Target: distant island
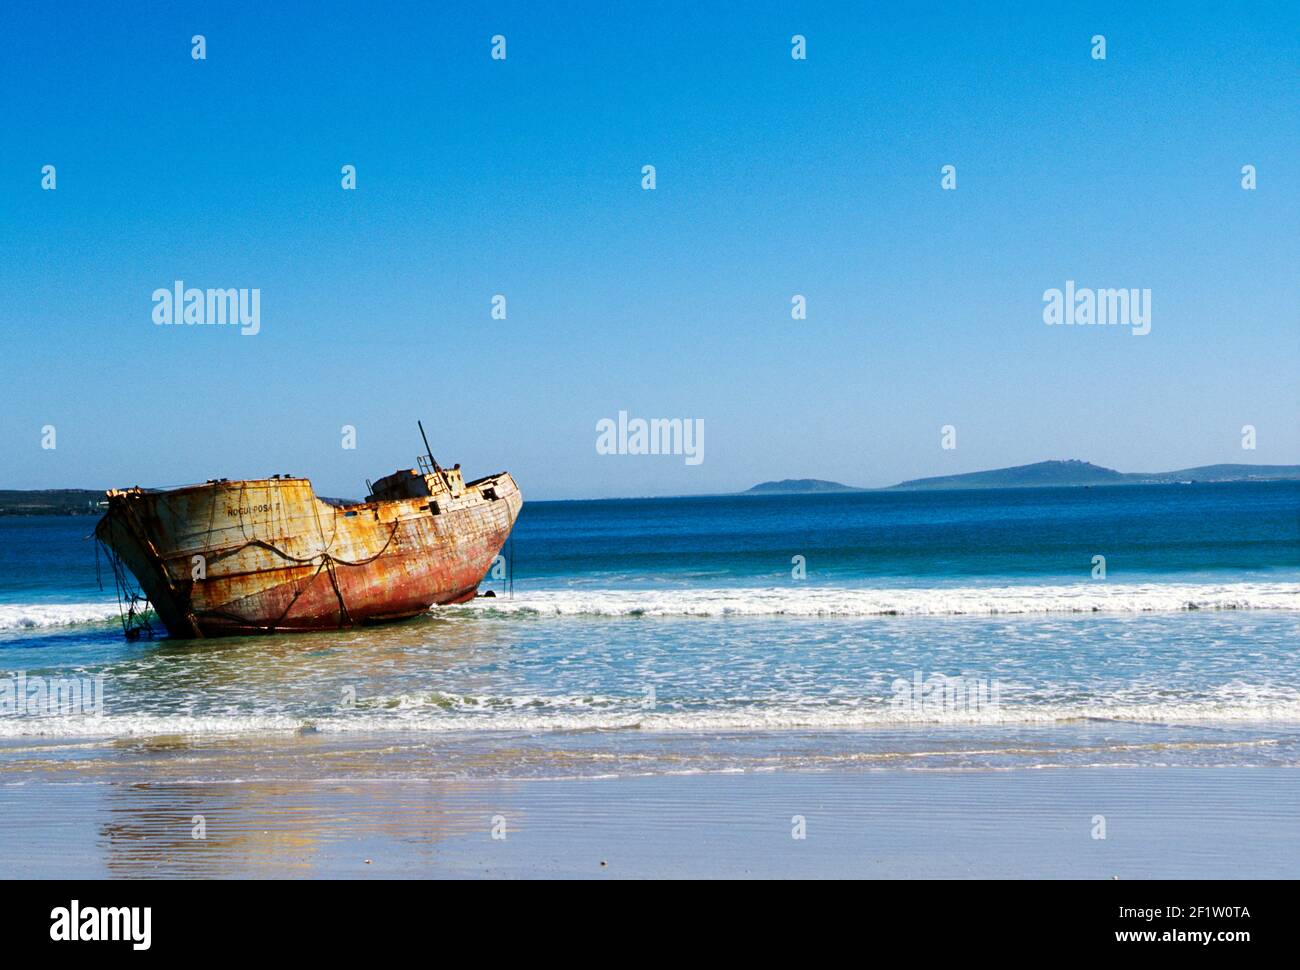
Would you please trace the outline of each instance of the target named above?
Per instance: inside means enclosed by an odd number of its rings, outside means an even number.
[[[49,489],[45,490],[0,490],[0,515],[102,515],[106,508],[105,490],[65,489]]]
[[[864,491],[861,489],[831,481],[816,479],[783,479],[785,480],[764,482],[754,486],[740,494],[795,494],[849,492]]]
[[[1124,473],[1076,459],[1047,461],[1001,469],[909,480],[880,490],[917,490],[1081,486],[1131,484],[1154,484],[1294,480],[1300,480],[1300,465],[1272,465],[1218,464],[1157,473]],[[855,492],[869,490],[818,479],[787,479],[762,483],[738,494],[744,495]]]
[[[104,490],[68,489],[26,490],[0,490],[0,516],[73,515],[103,515],[108,508]],[[344,506],[361,504],[359,500],[317,496],[323,501],[331,505]]]

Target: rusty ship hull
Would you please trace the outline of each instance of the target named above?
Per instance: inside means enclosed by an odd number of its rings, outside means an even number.
[[[398,472],[374,484],[365,503],[333,504],[317,497],[309,480],[284,476],[264,480],[222,481],[163,491],[136,488],[108,491],[108,511],[96,527],[96,536],[129,568],[170,636],[188,638],[331,629],[412,617],[434,606],[472,599],[509,535],[523,503],[512,476],[505,472],[465,484],[458,471],[425,466]]]

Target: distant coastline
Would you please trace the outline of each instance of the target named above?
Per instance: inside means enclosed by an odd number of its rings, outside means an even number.
[[[763,482],[739,494],[803,494],[857,492],[869,490],[831,481],[816,479],[783,479],[785,480]]]
[[[1300,465],[1217,464],[1156,473],[1125,473],[1076,459],[1045,461],[1026,465],[960,474],[908,480],[883,489],[867,489],[819,479],[788,479],[764,482],[738,494],[749,495],[845,493],[851,492],[993,488],[1066,487],[1130,484],[1165,484],[1222,482],[1300,480]]]
[[[105,490],[69,489],[17,490],[0,490],[0,515],[102,515],[105,507]]]
[[[872,492],[996,488],[1073,487],[1116,485],[1244,482],[1249,481],[1300,481],[1300,465],[1217,464],[1157,473],[1125,473],[1075,459],[1045,461],[1026,465],[960,474],[908,480],[883,488],[865,488],[822,479],[787,479],[766,481],[740,492],[724,494],[747,496],[837,494]],[[101,515],[106,507],[104,490],[72,489],[0,490],[0,516],[71,515]],[[332,504],[355,504],[356,501],[317,496]],[[595,501],[635,497],[613,496]]]

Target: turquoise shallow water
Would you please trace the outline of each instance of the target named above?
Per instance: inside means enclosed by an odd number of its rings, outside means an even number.
[[[0,519],[0,678],[101,678],[102,709],[0,715],[0,733],[10,754],[39,739],[114,739],[161,736],[254,739],[311,734],[348,747],[383,742],[392,757],[442,772],[543,774],[722,770],[912,759],[917,766],[995,767],[1094,764],[1294,764],[1300,719],[1300,484],[1259,484],[541,503],[527,504],[513,541],[514,576],[488,579],[497,596],[392,626],[271,638],[126,643],[120,635],[111,580],[98,588],[91,518]],[[1106,557],[1106,578],[1092,575],[1098,555]]]

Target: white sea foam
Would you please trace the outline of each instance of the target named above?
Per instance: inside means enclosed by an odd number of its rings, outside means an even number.
[[[934,616],[1063,613],[1127,613],[1241,609],[1300,610],[1300,583],[1257,583],[1194,584],[1164,583],[1128,584],[1100,581],[1079,584],[933,588],[868,588],[799,586],[752,588],[538,590],[518,593],[515,597],[479,598],[461,606],[434,608],[437,613],[478,612],[570,616],[847,616]],[[0,604],[0,632],[106,623],[120,616],[116,602],[89,601]]]
[[[261,734],[291,734],[309,725],[301,718],[288,715],[160,715],[140,713],[136,714],[107,714],[95,716],[0,717],[0,739],[39,736],[61,738],[97,738],[187,736],[237,736]]]
[[[97,601],[64,603],[47,602],[8,604],[0,604],[0,631],[47,628],[106,622],[119,618],[119,606],[114,602]]]
[[[932,616],[1063,613],[1128,613],[1247,609],[1300,610],[1300,583],[1255,583],[1198,584],[1158,583],[1136,584],[1099,581],[1066,585],[934,588],[867,588],[796,586],[765,588],[550,590],[522,592],[513,597],[480,598],[462,606],[441,609],[570,616],[863,616]]]
[[[1169,724],[1218,723],[1222,724],[1273,723],[1300,724],[1300,693],[1287,696],[1188,699],[1144,703],[1091,701],[1060,704],[1003,705],[997,710],[912,713],[891,709],[889,705],[835,706],[812,704],[745,705],[697,710],[642,710],[627,702],[610,709],[586,709],[531,703],[484,704],[491,712],[433,707],[380,714],[358,714],[306,717],[288,714],[257,714],[169,715],[136,713],[34,718],[0,717],[0,737],[115,738],[121,737],[286,735],[302,731],[342,734],[497,732],[533,734],[569,731],[633,730],[650,733],[686,733],[867,730],[887,728],[953,726],[1035,725],[1096,720]]]

